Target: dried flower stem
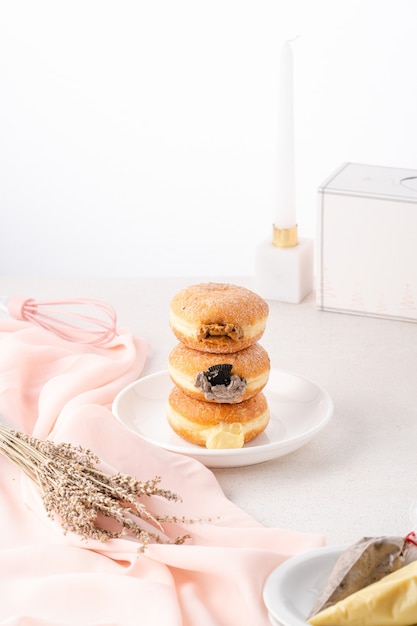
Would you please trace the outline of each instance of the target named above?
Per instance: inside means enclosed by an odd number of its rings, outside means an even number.
[[[41,440],[0,423],[0,452],[22,470],[39,488],[49,517],[54,518],[54,514],[59,516],[64,533],[73,532],[85,539],[96,539],[103,541],[129,534],[139,539],[143,549],[151,540],[159,543],[168,541],[161,536],[163,529],[162,523],[189,523],[192,521],[170,516],[162,516],[152,513],[139,498],[144,497],[156,496],[172,501],[182,500],[177,494],[159,487],[160,477],[143,482],[130,476],[119,473],[112,475],[102,472],[97,466],[101,461],[92,451],[72,444]],[[182,543],[189,535],[174,539],[173,543]],[[110,522],[106,527],[105,518],[109,518]]]

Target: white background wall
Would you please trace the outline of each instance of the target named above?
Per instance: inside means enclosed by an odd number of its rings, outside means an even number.
[[[279,55],[283,40],[294,38],[296,143],[297,211],[300,236],[315,237],[316,189],[326,177],[344,161],[417,169],[417,0],[26,0],[0,0],[0,273],[4,275],[215,275],[252,274],[256,243],[270,236],[274,210]]]

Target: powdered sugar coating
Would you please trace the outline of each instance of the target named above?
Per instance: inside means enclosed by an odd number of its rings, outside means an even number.
[[[199,351],[190,348],[179,342],[172,350],[168,359],[168,371],[174,383],[180,387],[185,393],[202,400],[206,399],[203,392],[195,383],[198,373],[207,371],[211,367],[221,364],[230,364],[232,373],[246,381],[246,386],[242,395],[234,398],[232,402],[240,402],[248,399],[263,389],[268,380],[270,368],[270,360],[267,352],[259,343],[255,343],[247,348],[233,353],[225,354],[218,354]],[[211,397],[210,401],[215,401]]]
[[[266,427],[269,421],[269,408],[264,394],[261,392],[247,401],[237,404],[230,404],[212,403],[198,400],[189,396],[175,386],[169,395],[167,411],[167,419],[172,429],[182,438],[197,445],[206,445],[207,440],[211,433],[212,429],[221,424],[241,424],[244,432],[244,442],[248,442],[260,434]]]
[[[192,285],[178,292],[171,301],[170,314],[170,322],[172,330],[178,339],[190,347],[202,351],[224,353],[234,352],[249,346],[260,338],[264,332],[269,311],[268,305],[260,296],[248,289],[241,286],[225,283],[219,283],[209,282]]]

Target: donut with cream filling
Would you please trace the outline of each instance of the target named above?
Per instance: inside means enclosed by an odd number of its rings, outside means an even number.
[[[248,289],[237,285],[210,282],[192,285],[180,291],[172,298],[170,308],[170,326],[178,340],[193,349],[205,352],[220,353],[231,353],[244,349],[259,340],[265,330],[269,309],[268,305],[260,296]]]
[[[270,361],[267,351],[257,342],[247,348],[234,353],[222,354],[203,352],[189,348],[182,343],[177,344],[170,353],[168,360],[168,371],[173,383],[189,395],[199,400],[214,402],[233,403],[245,401],[261,391],[268,382],[270,367]]]
[[[270,416],[268,404],[265,395],[261,392],[246,401],[230,404],[201,401],[191,397],[175,386],[169,395],[167,410],[167,419],[173,431],[186,441],[212,449],[221,448],[238,448],[259,435],[266,428]]]

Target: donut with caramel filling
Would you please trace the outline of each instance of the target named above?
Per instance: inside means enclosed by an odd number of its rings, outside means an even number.
[[[212,402],[235,403],[247,400],[258,393],[264,388],[268,381],[270,369],[270,360],[267,352],[258,342],[238,352],[226,354],[218,354],[198,351],[187,347],[183,343],[179,343],[172,350],[168,359],[168,371],[173,383],[189,395],[197,399]]]
[[[192,285],[178,292],[171,301],[170,310],[170,326],[177,339],[192,349],[214,353],[232,353],[243,349],[259,340],[265,330],[269,309],[267,303],[258,295],[246,288],[230,284],[209,282]]]
[[[168,399],[167,414],[168,422],[174,432],[186,441],[212,449],[217,448],[239,448],[263,432],[269,421],[270,412],[265,396],[262,391],[248,400],[238,403],[230,404],[201,401],[193,398],[181,391],[178,387],[173,387]]]

